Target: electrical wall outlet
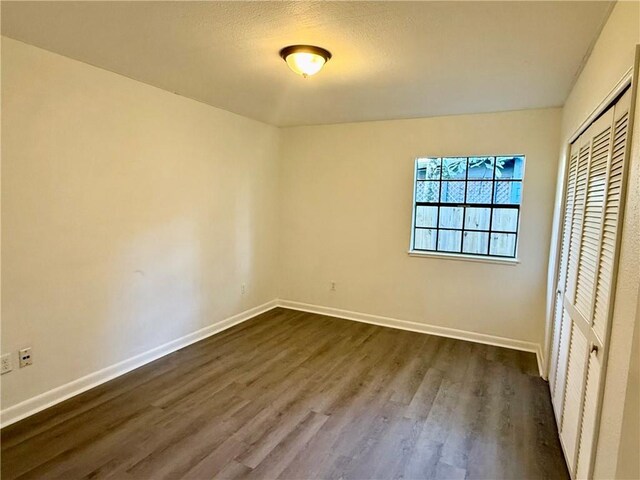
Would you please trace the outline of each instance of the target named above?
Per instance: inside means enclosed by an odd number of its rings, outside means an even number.
[[[0,374],[4,374],[9,372],[13,370],[12,360],[11,355],[11,353],[6,353],[8,354],[3,354],[0,358]]]
[[[246,292],[246,286],[245,284],[241,284],[241,293],[243,296]]]
[[[332,291],[336,291],[336,282],[332,281],[330,285],[330,290]]]
[[[20,368],[26,367],[27,366],[32,365],[33,362],[31,350],[31,346],[23,349],[19,350],[19,364]]]

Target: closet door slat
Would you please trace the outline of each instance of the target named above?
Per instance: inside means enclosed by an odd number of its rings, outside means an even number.
[[[592,154],[587,184],[584,221],[582,231],[583,236],[577,272],[575,302],[576,308],[582,313],[585,318],[590,319],[593,302],[593,291],[597,266],[602,214],[604,205],[604,192],[606,181],[606,174],[611,142],[611,125],[606,125],[604,129],[593,137],[592,145],[600,145],[599,149],[592,148]]]
[[[591,147],[590,142],[580,147],[578,157],[578,163],[576,177],[576,183],[574,201],[570,230],[568,259],[567,272],[565,281],[564,296],[573,300],[575,292],[575,280],[578,268],[578,261],[582,232],[581,233],[584,214],[586,195],[587,178],[590,158]]]
[[[616,236],[620,213],[620,193],[622,185],[622,173],[625,154],[625,148],[618,148],[613,151],[611,162],[611,170],[605,208],[606,213],[602,237],[602,250],[597,275],[593,321],[593,328],[596,335],[604,342],[607,329],[607,321],[609,309],[610,285],[612,281],[614,254],[617,240]],[[614,130],[614,145],[625,145],[627,137],[628,111],[615,121]]]
[[[557,404],[555,410],[558,422],[560,421],[558,413],[561,412],[560,403],[562,396],[562,392],[558,392],[558,378],[562,378],[560,384],[564,384],[564,370],[566,366],[566,362],[561,366],[559,360],[561,353],[560,345],[567,342],[566,334],[561,328],[564,311],[563,306],[563,298],[560,290],[555,294],[554,323],[558,327],[554,329],[554,334],[552,356],[552,362],[550,373],[549,383],[553,401]],[[570,154],[570,158],[567,173],[567,185],[565,195],[565,204],[561,244],[560,251],[560,260],[557,284],[559,288],[564,285],[567,267],[567,261],[574,201],[576,176],[578,161],[578,152]],[[558,372],[560,368],[563,372]],[[562,386],[559,390],[563,390]]]
[[[570,470],[574,472],[574,460],[576,456],[578,443],[578,430],[581,417],[581,412],[579,407],[582,403],[583,389],[583,381],[585,373],[585,359],[587,354],[588,344],[587,339],[579,328],[571,327],[571,337],[568,354],[568,364],[565,393],[564,406],[564,410],[561,427],[561,436],[564,444]]]

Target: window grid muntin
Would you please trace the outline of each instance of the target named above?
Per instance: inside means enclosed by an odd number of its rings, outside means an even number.
[[[418,161],[415,166],[416,171],[414,203],[413,250],[418,251],[478,256],[483,257],[515,258],[517,250],[519,238],[520,212],[521,203],[495,203],[496,188],[498,182],[519,182],[521,186],[519,199],[522,203],[522,186],[524,175],[520,178],[496,178],[497,158],[506,156],[487,156],[482,158],[492,159],[493,165],[491,178],[477,178],[469,179],[469,158],[481,158],[480,156],[474,157],[466,157],[439,157],[440,169],[438,179],[418,179]],[[467,203],[468,184],[470,182],[491,182],[491,203]],[[493,217],[494,209],[516,209],[515,231],[493,230]],[[466,221],[467,208],[489,208],[489,229],[473,229],[465,227]],[[444,160],[447,158],[466,158],[465,179],[443,180]],[[465,240],[465,232],[475,232],[488,233],[486,253],[474,253],[464,252]],[[446,203],[442,201],[443,189],[443,181],[464,183],[464,203]],[[492,234],[506,234],[514,236],[514,243],[511,255],[491,254],[491,248]],[[455,208],[462,208],[462,229],[444,227],[440,227],[440,212],[442,207]],[[453,252],[449,250],[440,250],[438,246],[440,230],[447,231],[460,231],[461,235],[459,252]],[[419,182],[438,182],[438,202],[419,202],[415,199]],[[415,225],[417,217],[417,210],[418,206],[426,206],[437,207],[436,224],[432,227],[419,227]],[[416,230],[435,230],[436,236],[433,249],[416,248]],[[521,158],[524,163],[524,155],[515,155],[510,158]]]

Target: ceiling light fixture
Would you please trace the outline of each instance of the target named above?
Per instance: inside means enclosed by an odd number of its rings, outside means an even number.
[[[305,78],[309,76],[314,75],[320,71],[324,65],[332,56],[330,52],[320,47],[308,45],[292,45],[284,48],[280,51],[280,55],[285,61],[291,70]]]

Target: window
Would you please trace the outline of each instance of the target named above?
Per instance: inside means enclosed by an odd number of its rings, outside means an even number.
[[[450,157],[418,158],[415,164],[414,206],[411,250],[415,252],[440,252],[450,254],[512,258],[516,257],[525,157],[521,155],[514,156]]]

